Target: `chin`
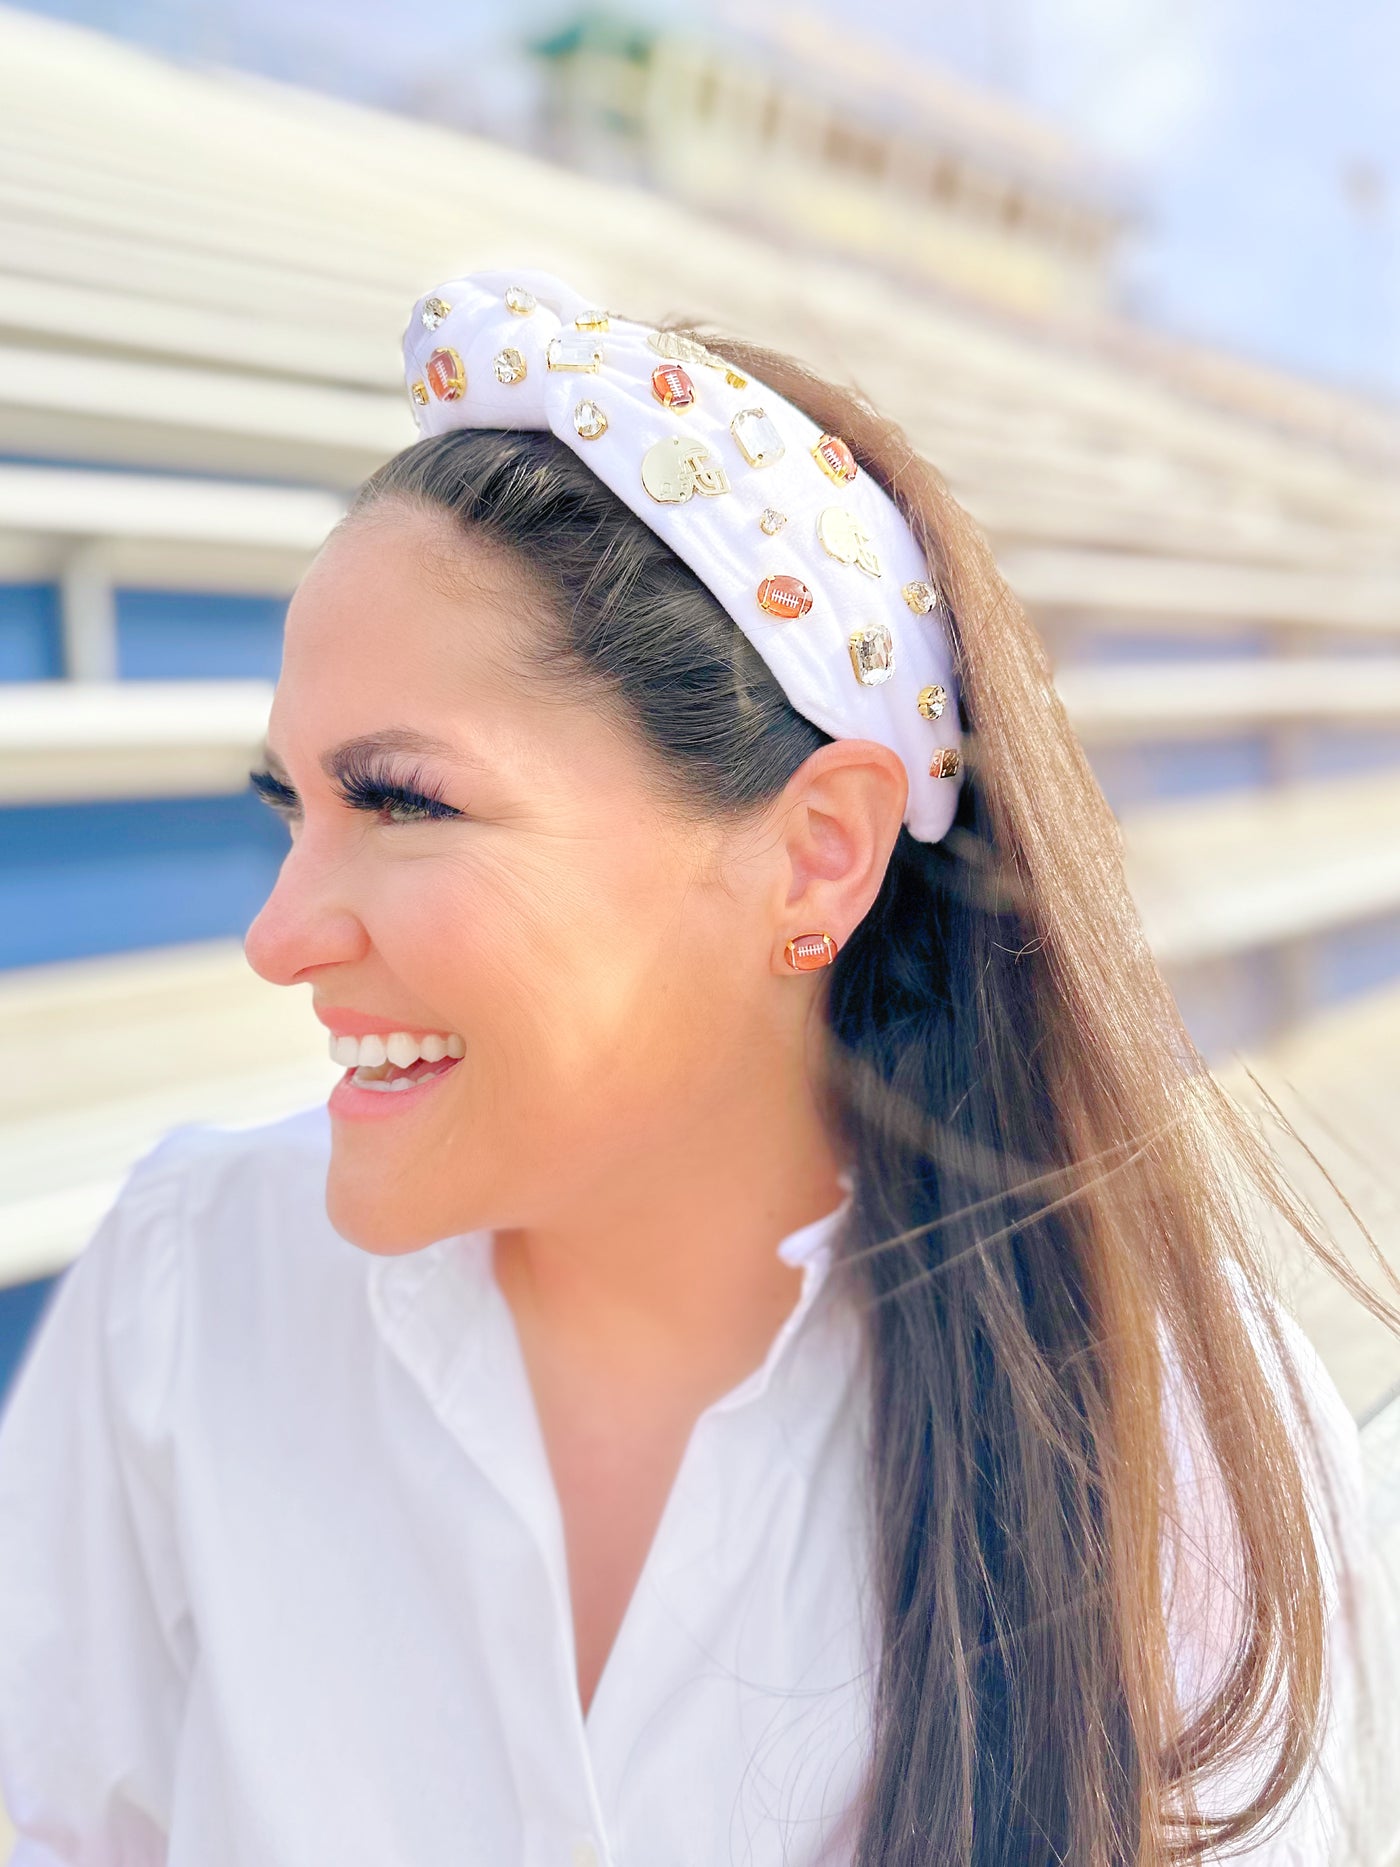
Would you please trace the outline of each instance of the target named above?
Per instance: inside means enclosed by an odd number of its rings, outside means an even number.
[[[385,1197],[382,1187],[369,1197],[361,1197],[354,1188],[343,1186],[332,1169],[327,1181],[325,1203],[328,1220],[338,1235],[356,1247],[378,1257],[408,1254],[423,1248],[454,1230],[451,1226],[436,1227],[425,1222],[426,1216],[408,1213]]]

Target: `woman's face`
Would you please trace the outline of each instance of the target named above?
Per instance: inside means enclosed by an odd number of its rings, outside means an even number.
[[[721,1110],[749,1120],[744,1097],[762,1088],[763,1057],[796,1039],[810,982],[782,978],[770,956],[781,951],[779,869],[771,836],[700,828],[665,807],[650,756],[620,716],[561,672],[519,679],[512,658],[541,615],[540,599],[510,563],[460,534],[446,517],[387,503],[332,536],[291,601],[268,737],[269,767],[286,788],[292,842],[273,891],[245,938],[256,972],[276,984],[309,983],[318,1014],[353,1029],[356,1014],[410,1032],[460,1036],[462,1060],[425,1090],[376,1096],[382,1119],[333,1114],[328,1214],[341,1235],[375,1252],[394,1253],[482,1225],[542,1225],[600,1180],[683,1165],[676,1152]],[[348,802],[330,771],[346,742],[409,731],[441,743],[442,750],[360,752],[354,775],[428,794],[456,814],[429,817]]]

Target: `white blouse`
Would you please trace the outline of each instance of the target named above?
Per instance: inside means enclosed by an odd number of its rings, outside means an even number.
[[[876,1638],[864,1480],[868,1412],[858,1323],[825,1275],[844,1204],[777,1245],[803,1272],[801,1296],[758,1369],[700,1415],[586,1718],[579,1707],[561,1517],[510,1312],[493,1276],[490,1231],[454,1236],[402,1257],[372,1257],[337,1236],[324,1213],[330,1118],[321,1105],[258,1128],[180,1127],[144,1158],[58,1290],[0,1423],[0,1795],[19,1834],[16,1867],[815,1867],[850,1863],[854,1804],[867,1754]],[[1327,1856],[1331,1804],[1319,1777],[1281,1838],[1243,1857],[1252,1867],[1317,1867]],[[1314,1354],[1301,1361],[1349,1485],[1357,1483],[1355,1430]]]

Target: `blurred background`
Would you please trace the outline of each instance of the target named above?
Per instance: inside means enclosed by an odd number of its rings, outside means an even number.
[[[335,1076],[307,999],[263,986],[242,961],[240,936],[274,879],[286,832],[247,792],[246,772],[266,719],[286,597],[358,479],[416,434],[400,382],[399,335],[416,294],[478,265],[542,265],[626,316],[694,318],[799,352],[898,415],[984,528],[1049,645],[1059,686],[1116,812],[1149,934],[1205,1055],[1261,1111],[1276,1102],[1318,1156],[1297,1166],[1362,1274],[1379,1277],[1347,1205],[1400,1264],[1400,9],[1383,0],[899,0],[795,8],[631,0],[613,9],[385,0],[78,0],[0,14],[0,1060],[0,1385],[56,1277],[82,1246],[135,1157],[177,1121],[257,1122],[324,1096]],[[1383,1537],[1400,1537],[1400,1346],[1335,1286],[1285,1254],[1284,1285],[1362,1427]]]

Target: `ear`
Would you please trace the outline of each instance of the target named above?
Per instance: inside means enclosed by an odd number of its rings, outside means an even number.
[[[779,856],[772,909],[774,940],[772,962],[775,970],[791,973],[783,953],[786,941],[797,934],[828,931],[841,947],[869,910],[879,892],[907,805],[908,777],[902,761],[890,748],[878,742],[841,738],[816,750],[795,772],[777,802]]]

